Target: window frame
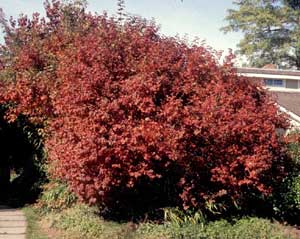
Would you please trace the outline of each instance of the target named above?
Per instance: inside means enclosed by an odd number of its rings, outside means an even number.
[[[286,88],[286,84],[285,79],[268,78],[264,78],[264,83],[265,87],[281,88]],[[274,82],[277,81],[282,81],[282,85],[275,85]],[[267,81],[272,81],[272,84],[270,85],[267,84]],[[299,82],[298,83],[299,85]]]

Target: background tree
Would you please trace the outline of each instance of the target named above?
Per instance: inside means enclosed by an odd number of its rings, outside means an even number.
[[[266,64],[271,63],[278,65],[281,68],[295,68],[300,69],[300,14],[297,5],[297,1],[271,0],[239,0],[232,2],[238,7],[235,9],[229,9],[228,14],[225,19],[229,24],[221,29],[224,33],[240,31],[244,33],[244,36],[238,45],[239,49],[237,53],[245,56],[248,58],[250,66],[260,67]]]
[[[300,1],[298,0],[286,0],[287,3],[294,9],[299,9],[300,7]]]

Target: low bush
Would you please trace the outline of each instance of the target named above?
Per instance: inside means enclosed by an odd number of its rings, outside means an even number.
[[[295,170],[293,171],[300,171],[300,131],[297,129],[290,131],[285,138],[285,140],[287,143],[288,148],[288,152],[290,155],[293,161],[294,165],[293,169]]]
[[[289,173],[279,185],[275,188],[273,193],[273,197],[271,198],[275,215],[283,220],[286,220],[294,224],[299,224],[300,220],[300,159],[300,134],[298,130],[296,130],[291,132],[287,135],[286,140],[288,144],[288,152],[292,160],[293,166],[289,172]]]
[[[275,191],[273,201],[275,215],[280,217],[285,220],[287,220],[291,223],[295,223],[299,224],[300,220],[300,175],[292,175],[287,177],[286,177],[283,182],[277,190]]]

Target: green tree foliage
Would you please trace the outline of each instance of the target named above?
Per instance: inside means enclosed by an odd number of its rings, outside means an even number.
[[[295,68],[300,69],[300,13],[297,5],[297,1],[275,0],[237,0],[233,2],[237,8],[228,10],[228,13],[225,19],[229,24],[221,29],[224,33],[241,31],[244,35],[243,39],[238,44],[239,50],[236,52],[247,57],[251,66],[261,67],[266,64],[271,63],[275,64],[282,68]]]
[[[300,7],[300,1],[298,0],[286,0],[287,3],[294,9],[299,9]]]

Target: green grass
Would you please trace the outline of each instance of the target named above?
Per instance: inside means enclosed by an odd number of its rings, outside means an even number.
[[[178,219],[166,221],[164,224],[146,223],[137,224],[129,223],[121,223],[106,221],[100,218],[97,214],[97,209],[82,205],[77,205],[73,207],[62,211],[63,212],[50,213],[46,216],[46,220],[55,228],[63,231],[67,234],[65,238],[75,239],[79,238],[84,239],[241,239],[286,239],[299,238],[300,234],[295,234],[295,229],[271,222],[270,220],[252,217],[240,219],[233,222],[222,220],[206,223],[201,220],[194,220],[196,217],[184,217],[187,219],[178,223]]]
[[[264,219],[254,218],[247,218],[236,221],[238,222],[231,224],[224,220],[213,222],[206,225],[190,224],[183,225],[179,227],[171,224],[158,225],[152,224],[145,224],[140,227],[137,232],[140,236],[138,238],[152,239],[156,238],[177,239],[247,239],[276,239],[299,238],[297,237],[292,237],[286,234],[283,230],[280,225],[273,224],[269,221]]]
[[[132,238],[133,234],[133,230],[131,229],[129,224],[125,223],[120,223],[108,221],[105,221],[98,216],[96,208],[85,206],[87,205],[78,204],[71,208],[63,210],[62,212],[56,212],[48,213],[45,218],[48,222],[48,224],[52,225],[53,227],[62,231],[66,234],[65,237],[75,239],[79,238],[98,239],[119,239]]]
[[[71,193],[66,185],[59,182],[53,182],[47,185],[46,189],[35,207],[30,206],[23,209],[28,222],[26,239],[241,239],[293,239],[300,238],[300,231],[290,226],[285,226],[275,222],[265,219],[254,217],[235,219],[229,222],[225,220],[211,221],[207,221],[201,212],[184,212],[175,208],[165,208],[164,223],[159,224],[149,221],[137,224],[129,222],[125,223],[121,223],[105,220],[99,216],[99,210],[95,207],[90,207],[76,202],[76,197]]]
[[[42,231],[39,224],[38,223],[40,220],[40,216],[36,209],[35,209],[31,207],[26,207],[22,209],[26,217],[27,221],[27,226],[26,239],[49,239]]]

